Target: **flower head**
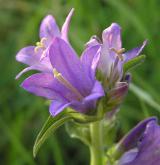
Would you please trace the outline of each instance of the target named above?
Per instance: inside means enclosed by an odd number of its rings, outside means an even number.
[[[67,42],[60,38],[56,37],[53,41],[49,49],[49,58],[51,62],[52,72],[46,73],[41,73],[35,74],[26,79],[22,84],[22,87],[28,91],[35,94],[46,98],[52,101],[50,108],[50,112],[53,116],[57,114],[69,106],[79,112],[84,113],[91,113],[94,109],[96,104],[96,100],[104,95],[103,89],[101,85],[95,78],[95,71],[99,58],[99,54],[95,53],[99,47],[99,46],[88,48],[83,52],[81,59],[79,59],[77,55],[70,45]]]
[[[138,56],[143,49],[146,44],[146,41],[139,47],[133,49],[127,52],[126,53],[124,48],[122,48],[121,37],[121,27],[116,23],[112,23],[111,26],[105,29],[102,34],[102,41],[95,36],[94,35],[86,45],[87,47],[91,47],[96,45],[100,45],[100,51],[99,49],[100,57],[100,58],[98,66],[99,69],[103,75],[104,79],[104,86],[107,87],[114,84],[122,79],[123,73],[123,65],[130,60],[135,57]]]
[[[143,165],[141,164],[150,165],[158,165],[160,160],[160,138],[159,140],[160,134],[160,127],[157,123],[157,122],[156,118],[152,117],[152,118],[147,119],[138,124],[128,135],[123,138],[119,145],[118,149],[125,153],[122,156],[118,164],[121,165]]]
[[[37,41],[36,46],[30,46],[23,48],[18,52],[16,56],[16,60],[23,63],[28,65],[29,67],[26,68],[19,73],[16,77],[17,78],[18,78],[24,73],[30,70],[36,70],[46,72],[52,72],[52,67],[49,58],[48,54],[49,46],[51,45],[52,41],[55,37],[59,37],[63,39],[67,42],[68,42],[68,33],[70,21],[74,11],[74,9],[72,9],[68,15],[62,27],[61,32],[60,31],[53,16],[51,15],[46,16],[42,21],[40,26],[40,30],[39,34],[40,38],[40,42],[38,42]]]

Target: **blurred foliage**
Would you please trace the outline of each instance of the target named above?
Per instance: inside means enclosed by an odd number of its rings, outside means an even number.
[[[0,128],[0,164],[11,165],[33,165],[38,164],[43,165],[48,164],[63,165],[88,164],[89,160],[89,154],[88,149],[77,140],[70,139],[63,127],[58,130],[57,133],[48,140],[41,150],[36,159],[32,158],[32,148],[36,136],[38,132],[48,115],[48,106],[42,98],[36,97],[20,88],[19,84],[32,72],[28,73],[17,81],[14,80],[15,76],[24,66],[15,61],[15,55],[19,49],[27,45],[33,45],[39,40],[38,35],[38,30],[41,19],[47,14],[50,13],[54,15],[59,25],[61,26],[70,9],[74,6],[75,12],[71,24],[70,33],[69,33],[71,42],[79,54],[82,50],[84,44],[89,40],[90,36],[96,34],[100,37],[102,30],[108,26],[113,22],[119,23],[122,27],[123,45],[127,50],[140,44],[146,39],[148,39],[148,44],[144,52],[147,56],[145,63],[136,69],[132,75],[134,83],[139,86],[142,90],[135,92],[133,88],[129,93],[118,115],[117,124],[118,137],[114,140],[118,139],[141,119],[153,115],[160,116],[156,108],[153,104],[148,104],[151,98],[160,103],[160,85],[159,87],[160,79],[159,73],[160,67],[160,48],[159,50],[160,36],[159,30],[160,26],[160,12],[159,8],[160,2],[159,0],[131,0],[68,0],[6,0],[0,0],[0,54],[1,58],[0,63]],[[142,98],[146,93],[140,93],[144,91],[148,93],[144,99]],[[152,96],[148,100],[148,95]],[[140,94],[138,98],[136,94]]]

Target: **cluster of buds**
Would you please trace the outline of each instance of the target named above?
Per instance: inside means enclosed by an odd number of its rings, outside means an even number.
[[[111,26],[105,29],[102,34],[102,42],[98,37],[94,36],[88,41],[80,58],[78,56],[67,39],[70,21],[73,14],[74,9],[72,9],[66,19],[65,23],[63,24],[61,33],[54,18],[50,15],[46,16],[43,20],[40,26],[40,42],[37,42],[36,46],[29,46],[20,50],[16,56],[17,61],[30,65],[17,75],[17,79],[24,73],[30,70],[37,70],[41,73],[34,74],[27,79],[20,85],[26,90],[36,95],[44,97],[51,100],[50,111],[51,116],[55,116],[68,107],[82,114],[93,115],[99,111],[97,107],[99,102],[103,103],[104,111],[103,115],[108,111],[117,108],[122,101],[128,89],[128,85],[130,81],[130,76],[124,72],[123,66],[129,61],[139,55],[146,43],[145,42],[139,47],[133,49],[125,53],[125,49],[121,45],[121,29],[119,25],[115,23],[111,24]]]

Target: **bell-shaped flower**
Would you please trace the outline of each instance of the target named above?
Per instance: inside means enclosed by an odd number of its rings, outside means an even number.
[[[120,159],[118,163],[118,165],[144,165],[142,164],[149,165],[159,165],[160,159],[160,127],[157,122],[156,118],[152,117],[145,120],[140,123],[127,135],[123,138],[119,144],[118,149],[121,152],[125,152]]]
[[[68,42],[68,33],[70,21],[74,11],[74,9],[72,9],[68,15],[62,27],[61,32],[53,16],[51,15],[46,16],[42,21],[40,27],[39,35],[40,39],[40,42],[38,42],[37,41],[36,46],[28,46],[24,48],[23,48],[18,52],[16,56],[16,60],[20,62],[28,65],[29,67],[26,68],[19,73],[16,77],[17,78],[18,78],[24,73],[30,70],[36,70],[44,72],[52,72],[52,67],[49,59],[48,52],[50,44],[51,44],[54,37],[59,37],[63,39],[67,42]]]
[[[52,72],[44,73],[45,72],[35,74],[26,79],[22,84],[22,87],[26,90],[36,95],[44,97],[51,100],[50,111],[51,115],[55,116],[69,106],[70,107],[81,113],[90,113],[90,114],[94,113],[95,108],[97,99],[105,95],[102,87],[100,83],[95,79],[95,73],[96,67],[99,59],[99,55],[100,54],[96,53],[100,46],[91,47],[86,49],[83,53],[80,60],[77,55],[71,46],[67,42],[60,38],[56,37],[53,41],[49,49],[49,57],[51,62]]]
[[[102,41],[97,37],[95,36],[94,35],[86,45],[87,47],[91,47],[96,45],[100,45],[100,50],[98,50],[101,55],[100,58],[99,62],[98,67],[104,77],[105,87],[115,83],[121,80],[123,75],[123,67],[124,63],[125,63],[139,55],[143,49],[146,44],[146,40],[140,47],[137,47],[127,52],[126,53],[124,48],[122,48],[121,35],[121,27],[116,23],[112,23],[111,26],[105,29],[102,34]]]

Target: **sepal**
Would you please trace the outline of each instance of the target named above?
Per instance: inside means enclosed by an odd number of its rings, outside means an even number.
[[[66,132],[67,131],[71,138],[76,138],[80,140],[85,144],[89,146],[90,144],[91,139],[90,141],[89,125],[87,124],[80,124],[73,121],[70,121],[65,124],[66,128]]]
[[[115,110],[116,109],[117,109],[124,99],[128,91],[128,86],[130,85],[126,82],[120,82],[116,84],[115,87],[108,91],[107,95],[106,96],[102,101],[102,108],[104,112],[104,113]]]
[[[146,56],[144,55],[140,55],[132,59],[125,63],[124,64],[123,69],[124,73],[129,72],[127,71],[135,67],[140,64],[145,60]]]

